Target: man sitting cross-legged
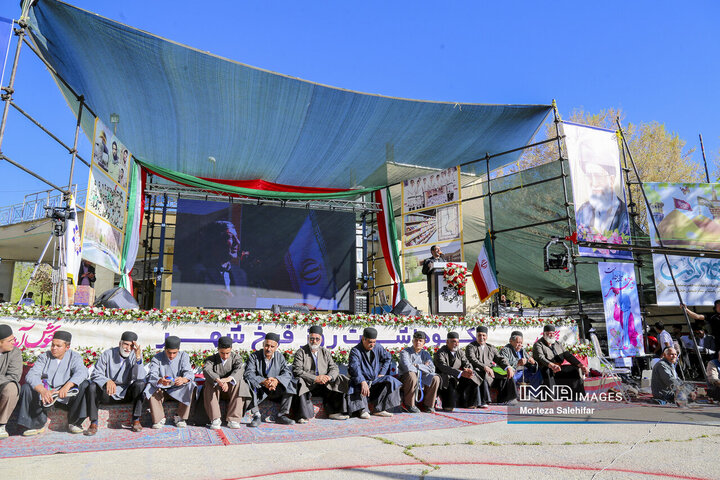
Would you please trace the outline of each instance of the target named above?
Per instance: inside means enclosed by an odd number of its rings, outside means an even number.
[[[80,426],[86,417],[87,413],[84,395],[88,384],[88,371],[83,362],[81,355],[70,349],[72,337],[69,332],[58,330],[54,334],[50,349],[39,356],[28,373],[21,389],[20,405],[17,423],[25,428],[23,436],[32,436],[44,432],[47,420],[46,408],[54,404],[68,406],[68,432],[75,434],[84,433]]]
[[[293,396],[296,392],[291,366],[286,362],[283,354],[277,351],[280,339],[279,335],[269,332],[265,337],[262,350],[253,352],[249,356],[244,376],[245,380],[250,388],[253,406],[251,410],[253,417],[249,427],[258,427],[262,421],[259,406],[266,399],[280,402],[280,409],[275,423],[290,425],[296,423],[289,416]]]
[[[181,339],[176,336],[169,336],[165,338],[164,350],[156,354],[149,363],[147,382],[144,393],[149,402],[153,425],[152,429],[162,429],[166,422],[163,404],[166,398],[172,398],[179,402],[177,413],[174,417],[174,423],[177,428],[186,428],[195,389],[194,375],[189,356],[186,352],[180,351]]]
[[[323,338],[322,326],[313,326],[309,328],[308,343],[296,351],[292,367],[293,373],[297,379],[299,414],[298,423],[306,423],[309,419],[314,417],[314,408],[311,400],[311,396],[322,396],[324,408],[330,419],[339,420],[345,420],[349,418],[347,414],[347,396],[349,377],[340,374],[338,366],[333,359],[330,351],[321,345]]]
[[[441,381],[440,377],[435,374],[435,367],[432,357],[424,348],[426,337],[425,333],[417,330],[413,335],[412,346],[403,349],[400,355],[398,370],[403,387],[405,408],[412,413],[420,413],[419,408],[415,405],[418,391],[422,392],[422,402],[427,412],[434,413],[437,394]]]
[[[467,408],[476,408],[481,401],[480,388],[484,380],[475,373],[463,350],[459,348],[459,333],[450,331],[447,335],[446,345],[442,346],[434,355],[434,361],[436,369],[441,379],[441,388],[439,392],[444,412],[452,412],[456,407]]]
[[[19,399],[19,393],[20,391],[19,382],[21,378],[23,366],[23,361],[20,349],[15,346],[15,339],[10,325],[0,324],[0,439],[9,437],[6,429],[6,425]]]
[[[349,402],[349,409],[350,413],[359,412],[359,418],[366,419],[370,418],[368,401],[376,401],[376,406],[375,416],[389,417],[394,415],[386,410],[400,405],[401,401],[400,392],[401,382],[389,375],[391,356],[383,346],[376,344],[377,338],[377,330],[371,327],[364,329],[360,343],[353,347],[350,352],[348,369],[350,377]]]
[[[229,428],[236,429],[241,427],[240,421],[243,416],[243,409],[250,401],[251,393],[243,377],[244,371],[244,366],[240,353],[232,351],[233,338],[227,336],[218,338],[218,352],[206,358],[203,371],[205,380],[203,391],[203,399],[206,412],[211,422],[209,427],[216,430],[221,428],[222,421],[219,402],[221,398],[228,401],[226,420]]]
[[[498,389],[497,403],[513,401],[517,395],[513,378],[515,371],[499,353],[493,345],[486,343],[488,331],[487,327],[481,325],[476,328],[476,340],[466,347],[466,355],[476,373],[484,379],[481,389],[481,408],[486,408],[490,403],[490,386]],[[498,366],[503,372],[497,371]]]
[[[91,383],[86,393],[88,414],[91,423],[85,435],[91,436],[96,434],[98,429],[98,409],[100,404],[123,403],[130,403],[133,408],[131,429],[136,432],[143,431],[140,421],[143,411],[145,380],[146,372],[143,366],[142,350],[137,341],[138,337],[136,333],[127,330],[122,335],[118,346],[103,352],[98,359],[90,377]]]

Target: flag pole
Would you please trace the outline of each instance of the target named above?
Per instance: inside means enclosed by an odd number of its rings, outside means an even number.
[[[574,204],[569,202],[566,181],[565,160],[562,154],[562,145],[559,127],[561,120],[555,99],[553,99],[552,103],[557,142],[558,152],[560,163],[562,182],[565,213],[568,231],[568,236],[572,235],[573,230],[569,211],[569,207]],[[585,331],[585,323],[587,316],[584,312],[581,297],[579,283],[577,273],[577,261],[574,247],[571,246],[571,256],[570,260],[572,264],[572,268],[574,279],[576,296],[578,304],[578,314],[580,321],[578,325],[580,338],[586,340]]]

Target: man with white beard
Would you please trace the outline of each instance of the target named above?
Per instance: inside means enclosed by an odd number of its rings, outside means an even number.
[[[339,368],[333,359],[330,351],[321,345],[323,338],[323,331],[321,326],[310,326],[308,337],[308,343],[296,351],[292,365],[293,373],[297,380],[297,389],[299,417],[298,423],[302,424],[306,423],[315,416],[314,408],[311,400],[311,396],[322,396],[324,408],[330,419],[337,420],[346,420],[350,417],[346,413],[348,409],[347,400],[347,394],[349,386],[349,377],[339,373]]]
[[[630,234],[629,222],[626,204],[616,194],[614,188],[616,179],[618,175],[618,165],[604,164],[602,159],[595,158],[592,152],[584,150],[582,167],[590,187],[590,195],[587,201],[580,206],[576,213],[576,222],[579,227],[584,226],[588,228],[594,233],[617,232],[621,234]]]
[[[555,326],[551,325],[545,325],[543,329],[543,336],[533,345],[533,358],[538,363],[543,379],[543,383],[551,387],[557,384],[566,385],[571,387],[575,396],[585,393],[584,389],[583,380],[579,374],[578,369],[586,376],[589,372],[588,367],[582,364],[576,357],[566,350],[555,338]],[[565,359],[571,364],[569,365],[562,365]]]
[[[435,369],[441,380],[439,394],[442,403],[443,411],[452,412],[455,407],[468,408],[475,408],[480,404],[481,398],[480,387],[483,383],[483,379],[475,373],[463,350],[459,348],[459,334],[455,332],[448,332],[446,344],[437,350],[434,356]]]
[[[142,350],[138,342],[138,335],[131,331],[126,331],[122,335],[118,346],[103,352],[98,359],[96,363],[90,378],[91,383],[86,392],[87,409],[91,424],[84,434],[91,436],[96,434],[98,429],[98,409],[100,404],[121,403],[130,403],[133,409],[131,429],[135,432],[143,431],[140,421],[143,411],[143,393],[146,373],[143,363]]]

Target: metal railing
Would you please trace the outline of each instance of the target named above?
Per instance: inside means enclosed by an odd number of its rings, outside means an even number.
[[[5,226],[42,219],[46,217],[46,212],[44,207],[59,207],[63,205],[63,194],[53,189],[46,190],[26,195],[22,203],[15,204],[4,207],[0,207],[0,226]],[[71,188],[75,198],[77,210],[82,212],[86,199],[87,189],[79,191],[76,184]]]

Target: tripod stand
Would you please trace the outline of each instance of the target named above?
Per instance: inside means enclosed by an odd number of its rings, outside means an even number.
[[[69,210],[65,207],[44,207],[48,210],[47,214],[53,223],[53,227],[48,239],[37,261],[35,262],[34,267],[23,291],[18,304],[22,302],[31,283],[35,277],[45,255],[54,238],[55,239],[56,247],[59,251],[58,260],[58,278],[56,278],[54,270],[52,278],[53,284],[53,303],[60,303],[64,306],[68,306],[67,285],[67,277],[65,239],[64,234],[66,230]],[[59,293],[56,289],[58,282],[61,288]]]

